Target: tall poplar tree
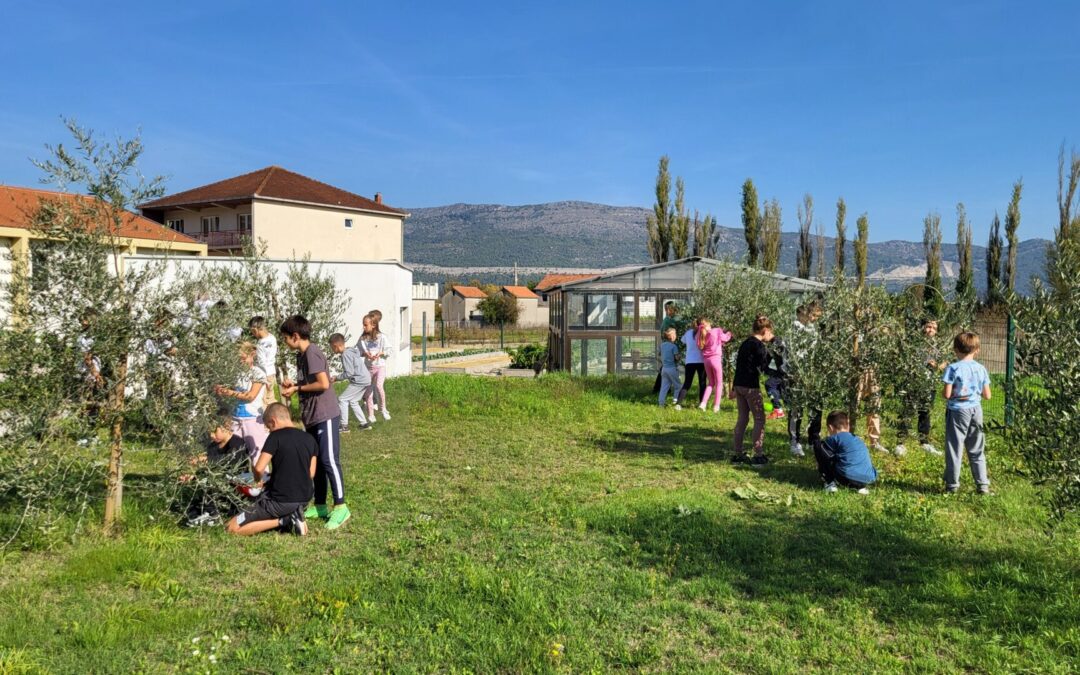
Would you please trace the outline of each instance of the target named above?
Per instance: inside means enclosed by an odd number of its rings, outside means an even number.
[[[809,279],[813,263],[813,245],[811,235],[811,231],[813,216],[813,197],[808,193],[804,195],[802,204],[798,208],[797,214],[800,226],[799,235],[799,246],[797,256],[797,273],[800,278]]]
[[[742,187],[742,222],[745,240],[747,244],[747,262],[753,268],[758,265],[762,215],[756,188],[751,178],[747,178]]]
[[[823,226],[819,220],[816,226],[816,256],[817,260],[816,279],[822,282],[826,277],[826,271],[825,254],[826,248],[824,230]]]
[[[761,229],[762,246],[761,251],[761,269],[770,272],[775,272],[778,268],[781,246],[782,222],[782,211],[779,203],[775,198],[765,203]]]
[[[1022,180],[1018,180],[1013,186],[1012,197],[1006,214],[1005,225],[1005,233],[1008,244],[1008,250],[1004,273],[1004,286],[1007,291],[1015,291],[1017,258],[1019,242],[1017,231],[1021,220],[1020,204],[1023,185]]]
[[[958,275],[955,287],[955,292],[958,298],[969,298],[974,292],[974,277],[972,259],[972,236],[971,229],[966,217],[966,210],[963,203],[957,203],[957,235]]]
[[[673,259],[682,259],[688,257],[690,242],[690,218],[685,205],[685,191],[684,180],[677,176],[675,194],[675,215],[672,225],[672,231],[671,244]]]
[[[701,221],[696,210],[695,212],[693,227],[693,255],[709,258],[715,258],[719,234],[716,230],[716,219],[707,213]]]
[[[924,219],[924,232],[923,239],[926,262],[926,271],[923,291],[924,307],[928,315],[933,318],[939,317],[942,313],[944,306],[942,290],[941,267],[941,250],[942,234],[940,228],[940,214],[930,212]]]
[[[987,285],[986,304],[992,308],[998,305],[1003,301],[1002,290],[1001,261],[1002,257],[1002,242],[1000,218],[995,214],[990,230],[986,256],[986,279]]]
[[[846,232],[846,204],[842,196],[837,200],[836,230],[835,253],[835,260],[836,276],[839,277],[843,276],[845,267]]]
[[[868,263],[868,232],[869,226],[868,215],[864,212],[857,220],[857,238],[854,245],[857,285],[861,288],[865,285]]]
[[[1048,252],[1046,265],[1049,281],[1059,292],[1064,292],[1066,286],[1075,282],[1062,276],[1058,271],[1057,258],[1064,247],[1075,237],[1080,237],[1080,213],[1074,213],[1073,209],[1077,206],[1077,191],[1080,186],[1080,155],[1075,150],[1071,150],[1070,159],[1066,163],[1065,146],[1063,142],[1059,153],[1058,172],[1058,189],[1057,198],[1059,213],[1059,222],[1055,230],[1055,239]]]
[[[664,262],[668,260],[672,237],[672,229],[675,218],[675,210],[671,202],[671,182],[669,170],[669,157],[665,155],[660,158],[655,186],[656,199],[653,209],[653,214],[648,215],[646,226],[648,238],[648,249],[653,263]]]

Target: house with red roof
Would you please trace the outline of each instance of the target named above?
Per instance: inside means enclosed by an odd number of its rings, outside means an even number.
[[[298,258],[308,254],[316,261],[403,261],[403,242],[405,211],[386,205],[378,192],[370,199],[277,166],[271,166],[256,171],[162,197],[139,205],[143,216],[207,245],[210,255],[237,255],[247,242],[265,242],[267,258]]]
[[[34,250],[45,239],[33,227],[35,216],[43,202],[81,202],[88,207],[93,207],[93,198],[89,196],[31,188],[0,185],[0,283],[6,282],[10,277],[13,262],[20,261],[30,264],[33,274]],[[137,254],[169,252],[173,255],[192,256],[204,256],[208,253],[206,245],[134,213],[124,212],[119,229],[114,232],[118,253],[122,262],[128,256]]]
[[[541,304],[546,305],[548,292],[562,284],[596,278],[597,274],[547,273],[534,287],[535,293],[539,295]]]
[[[440,301],[443,321],[450,323],[477,322],[482,321],[482,314],[478,308],[479,302],[487,297],[486,293],[478,287],[462,285],[452,285],[446,291]]]
[[[500,289],[501,293],[515,299],[518,307],[517,326],[547,326],[549,318],[547,306],[540,303],[540,296],[525,286],[504,286]]]

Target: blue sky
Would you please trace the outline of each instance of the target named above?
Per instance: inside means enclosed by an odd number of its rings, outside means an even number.
[[[107,134],[131,135],[140,128],[146,145],[143,172],[169,175],[169,191],[178,191],[275,163],[361,194],[383,192],[388,203],[409,208],[459,202],[521,204],[573,199],[623,205],[651,206],[657,157],[666,153],[685,180],[689,206],[718,215],[721,224],[738,225],[740,183],[752,176],[762,196],[781,200],[786,230],[796,230],[796,207],[804,191],[815,195],[819,218],[831,234],[836,197],[845,196],[850,217],[868,211],[872,240],[920,239],[922,218],[930,209],[941,212],[947,241],[954,230],[956,201],[964,201],[981,245],[995,209],[1003,215],[1014,179],[1025,179],[1022,235],[1049,237],[1056,219],[1056,160],[1063,139],[1080,147],[1080,2],[968,2],[888,3],[843,2],[578,2],[569,3],[251,2],[70,2],[8,3],[0,27],[0,56],[7,67],[0,89],[0,184],[35,185],[40,175],[27,158],[44,156],[43,144],[64,141],[61,114]]]

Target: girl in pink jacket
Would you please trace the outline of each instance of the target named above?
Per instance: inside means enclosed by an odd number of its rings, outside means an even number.
[[[708,383],[704,393],[704,397],[699,408],[705,411],[711,394],[715,395],[713,411],[718,413],[723,395],[723,382],[722,369],[723,345],[732,339],[731,333],[719,327],[713,327],[710,320],[703,317],[698,319],[697,343],[702,353]]]

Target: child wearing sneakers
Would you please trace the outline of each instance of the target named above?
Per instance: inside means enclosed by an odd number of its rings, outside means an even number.
[[[946,401],[946,420],[945,424],[946,446],[946,459],[944,477],[945,488],[948,493],[955,493],[959,488],[960,468],[962,463],[961,448],[966,450],[972,475],[979,494],[990,494],[985,455],[985,440],[981,400],[991,400],[990,378],[986,368],[974,360],[980,349],[979,334],[965,331],[954,338],[953,347],[958,360],[949,365],[942,376],[943,388],[943,397]]]
[[[850,433],[850,422],[847,413],[840,411],[834,411],[829,414],[826,420],[829,436],[825,439],[814,443],[814,452],[820,474],[825,485],[825,491],[829,493],[837,492],[839,484],[855,489],[861,494],[869,494],[867,486],[877,480],[877,473],[872,464],[867,446],[862,440]]]
[[[667,396],[670,389],[677,410],[681,410],[680,400],[681,386],[678,369],[678,359],[679,349],[675,341],[677,334],[675,327],[671,327],[663,332],[663,341],[660,347],[661,373],[662,380],[659,395],[659,407],[665,407]]]
[[[294,427],[287,407],[278,402],[267,407],[265,413],[266,425],[271,431],[260,457],[254,468],[255,481],[265,480],[268,466],[273,461],[273,472],[266,481],[265,490],[248,508],[230,520],[226,527],[230,534],[246,536],[273,530],[283,530],[301,536],[307,535],[307,526],[303,510],[313,494],[312,479],[315,475],[319,448],[312,436]]]
[[[738,415],[733,435],[734,439],[734,454],[731,460],[736,463],[748,463],[754,466],[763,466],[769,462],[764,450],[765,415],[760,385],[760,377],[769,360],[767,345],[774,338],[772,322],[766,317],[760,314],[753,322],[752,333],[740,346],[736,358],[733,393],[737,405]],[[745,452],[743,443],[747,425],[751,414],[754,420],[753,431],[753,443],[754,455],[751,459]]]
[[[360,405],[371,385],[371,378],[365,363],[362,352],[356,347],[346,347],[344,334],[336,333],[331,335],[329,340],[332,352],[341,355],[343,375],[337,379],[347,383],[347,387],[338,397],[340,416],[342,421],[340,429],[341,433],[349,433],[348,419],[350,406],[359,422],[359,428],[363,430],[372,429],[371,424],[367,420]]]
[[[299,392],[301,417],[306,430],[318,443],[318,460],[315,476],[314,503],[305,513],[305,517],[327,518],[327,529],[337,529],[352,516],[345,502],[340,456],[340,411],[330,378],[327,360],[321,349],[310,342],[311,325],[303,315],[294,315],[284,321],[279,330],[286,345],[297,352],[296,361],[297,381],[283,380],[280,394],[287,398]],[[334,500],[334,508],[332,512],[327,508],[326,497],[328,481]]]
[[[364,355],[366,367],[370,373],[371,381],[366,398],[368,418],[372,424],[375,420],[375,413],[374,397],[378,395],[380,409],[384,420],[389,421],[391,417],[387,407],[384,384],[386,373],[385,368],[386,360],[385,356],[390,346],[385,335],[380,331],[378,318],[374,313],[370,313],[363,318],[363,327],[364,331],[356,345]]]

